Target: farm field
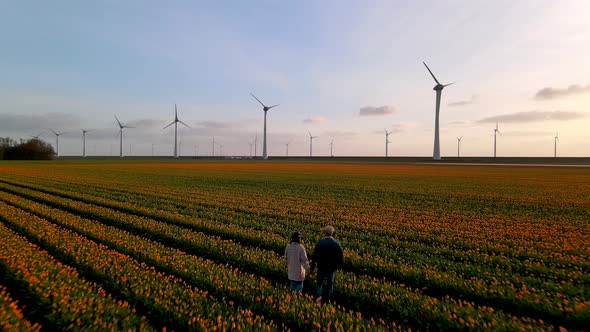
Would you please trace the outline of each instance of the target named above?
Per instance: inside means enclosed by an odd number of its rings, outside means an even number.
[[[0,162],[0,321],[5,329],[42,330],[93,328],[104,330],[306,330],[445,330],[468,329],[523,330],[585,330],[590,320],[590,168],[441,165],[367,162],[107,160],[63,160],[48,162]],[[320,226],[333,225],[345,252],[344,266],[336,275],[333,303],[315,304],[312,277],[305,280],[303,297],[290,294],[282,255],[292,230],[301,232],[309,255],[320,236]]]

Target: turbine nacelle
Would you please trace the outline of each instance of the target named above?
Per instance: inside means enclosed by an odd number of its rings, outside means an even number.
[[[423,62],[423,63],[437,84],[433,89],[433,90],[437,91],[441,91],[447,86],[454,84],[455,82],[450,83],[445,85],[441,84],[440,83],[434,75],[428,66],[427,66],[425,62]]]
[[[260,101],[256,96],[251,93],[250,93],[252,97],[256,99],[263,107],[263,111],[266,112],[272,108],[277,107],[275,106],[279,106],[279,104],[276,104],[271,106],[267,106]]]

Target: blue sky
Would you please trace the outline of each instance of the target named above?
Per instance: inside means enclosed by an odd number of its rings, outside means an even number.
[[[515,1],[219,1],[215,2],[187,1],[55,1],[51,2],[11,1],[0,2],[0,135],[22,138],[37,134],[54,145],[55,139],[46,128],[69,132],[60,138],[60,155],[81,154],[81,128],[94,130],[87,135],[88,154],[106,155],[118,151],[117,126],[113,115],[136,128],[124,132],[125,154],[150,155],[153,143],[156,154],[171,155],[173,150],[173,128],[161,129],[173,120],[174,103],[178,104],[180,118],[192,127],[181,129],[182,155],[211,155],[211,136],[223,145],[224,155],[246,155],[257,132],[261,143],[263,112],[249,95],[252,91],[267,104],[282,104],[268,112],[268,142],[270,155],[284,155],[287,141],[290,155],[307,155],[309,150],[308,130],[320,137],[314,140],[314,155],[328,155],[330,141],[334,139],[334,155],[384,155],[384,129],[393,131],[390,155],[432,155],[435,84],[421,62],[425,60],[441,82],[458,82],[443,91],[441,114],[441,155],[456,155],[456,137],[463,136],[462,155],[484,156],[493,154],[493,129],[497,119],[502,135],[498,137],[498,156],[552,156],[554,132],[559,132],[559,156],[587,156],[590,137],[586,129],[590,124],[590,67],[587,59],[590,49],[590,2],[582,0],[546,1]]]

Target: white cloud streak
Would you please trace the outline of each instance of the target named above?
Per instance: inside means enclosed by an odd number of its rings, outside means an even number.
[[[397,111],[395,107],[390,105],[386,105],[378,107],[372,106],[368,106],[360,108],[359,115],[360,116],[382,116],[394,114]]]
[[[589,116],[589,114],[585,112],[569,111],[561,111],[534,111],[520,112],[489,117],[479,120],[478,123],[494,123],[498,122],[507,123],[523,123],[545,121],[570,121],[584,118]]]
[[[319,116],[315,117],[313,117],[307,118],[302,121],[302,123],[307,124],[315,124],[322,123],[326,121],[326,118]]]
[[[476,104],[478,100],[478,96],[477,95],[473,95],[472,94],[471,99],[467,100],[452,102],[451,102],[447,105],[450,107],[459,107],[468,106],[474,104]]]
[[[567,88],[563,89],[548,87],[546,87],[540,90],[535,94],[534,99],[539,100],[547,100],[565,97],[570,96],[590,93],[590,85],[585,86],[575,85],[571,85]]]

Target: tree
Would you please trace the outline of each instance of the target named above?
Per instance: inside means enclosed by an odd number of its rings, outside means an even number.
[[[9,160],[50,160],[55,155],[55,151],[51,145],[39,139],[31,139],[27,141],[21,140],[19,144],[15,140],[8,138],[0,138],[0,159]]]

